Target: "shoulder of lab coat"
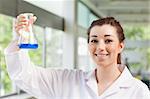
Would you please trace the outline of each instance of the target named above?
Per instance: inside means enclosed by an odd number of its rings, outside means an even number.
[[[129,88],[130,88],[135,92],[133,93],[135,97],[139,99],[139,98],[142,99],[150,99],[150,91],[147,85],[140,80],[132,76],[130,72],[126,66],[124,71],[126,72],[126,78],[129,78],[129,80],[126,80],[123,84],[127,83],[125,84],[130,85]],[[124,78],[125,80],[125,77]]]
[[[135,92],[136,96],[141,97],[140,99],[150,99],[150,90],[149,90],[147,85],[141,81],[135,78],[134,77],[133,83],[135,87]]]

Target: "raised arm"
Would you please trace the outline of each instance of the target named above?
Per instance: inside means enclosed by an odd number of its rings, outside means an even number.
[[[21,15],[17,17],[17,20],[15,24],[14,25],[14,31],[12,31],[16,33],[15,36],[8,46],[5,50],[5,56],[8,73],[12,81],[18,86],[22,89],[31,94],[35,96],[46,97],[47,95],[52,96],[54,91],[53,89],[52,91],[50,86],[52,86],[51,81],[52,83],[52,74],[51,70],[48,70],[40,67],[34,66],[34,65],[30,60],[30,58],[28,54],[28,50],[26,49],[20,49],[18,46],[18,40],[20,33],[19,34],[19,29],[23,28],[26,23],[26,19],[25,21],[22,15]],[[33,18],[33,22],[36,20],[34,16]]]

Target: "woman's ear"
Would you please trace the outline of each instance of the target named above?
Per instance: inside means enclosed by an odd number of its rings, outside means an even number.
[[[119,48],[119,52],[120,54],[123,50],[125,46],[124,42],[122,42],[119,44],[120,50]]]

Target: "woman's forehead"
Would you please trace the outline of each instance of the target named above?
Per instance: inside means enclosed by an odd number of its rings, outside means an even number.
[[[115,27],[108,24],[100,26],[98,26],[98,25],[91,28],[90,35],[91,36],[95,35],[96,36],[106,36],[104,37],[111,36],[117,36],[116,29]]]

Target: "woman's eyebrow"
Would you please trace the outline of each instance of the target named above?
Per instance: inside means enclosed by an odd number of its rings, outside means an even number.
[[[91,37],[97,37],[97,35],[91,35]]]
[[[105,37],[115,37],[112,35],[107,35],[109,34],[105,35],[103,36]]]
[[[109,37],[114,35],[110,35],[106,34],[108,35],[104,35],[104,37]],[[91,37],[99,37],[96,35],[91,35]]]
[[[110,36],[112,35],[104,35],[104,37]]]

